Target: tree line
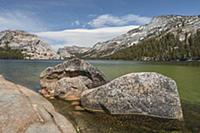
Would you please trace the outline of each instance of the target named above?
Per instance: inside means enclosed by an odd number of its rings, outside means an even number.
[[[180,61],[193,60],[200,60],[200,31],[197,31],[195,34],[188,36],[187,32],[185,35],[185,41],[180,41],[178,37],[171,33],[169,33],[159,38],[153,38],[147,39],[143,41],[136,45],[121,50],[108,57],[108,58],[112,59],[116,59],[135,60],[156,61],[171,61],[176,60]]]
[[[16,49],[12,49],[8,46],[7,42],[5,46],[6,47],[0,47],[0,59],[24,59],[24,54],[20,51],[22,50]]]

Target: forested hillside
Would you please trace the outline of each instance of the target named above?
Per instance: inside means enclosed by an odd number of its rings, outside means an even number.
[[[141,42],[136,45],[130,47],[119,51],[110,56],[109,57],[109,58],[114,59],[121,59],[134,60],[153,61],[170,61],[177,60],[181,61],[192,60],[200,60],[200,31],[196,31],[198,32],[194,34],[187,37],[189,35],[185,34],[186,38],[184,41],[180,41],[178,37],[177,37],[173,34],[170,33],[159,38],[152,38],[145,40]]]
[[[16,49],[12,49],[7,45],[3,48],[0,47],[0,59],[24,59],[24,56],[21,51]]]

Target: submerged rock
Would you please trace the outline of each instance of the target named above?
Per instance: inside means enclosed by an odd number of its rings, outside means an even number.
[[[102,86],[93,89],[87,90],[82,93],[81,100],[81,105],[86,109],[92,111],[103,111],[113,115],[135,115],[155,117],[159,118],[170,119],[183,120],[183,116],[182,111],[180,100],[177,88],[175,81],[167,77],[157,73],[149,72],[144,72],[142,73],[133,73],[125,75],[114,80]]]
[[[1,75],[0,78],[0,132],[3,133],[76,133],[76,131],[72,124],[63,116],[56,112],[54,108],[51,103],[46,100],[46,99],[34,92],[24,87],[10,82],[5,80]]]
[[[46,97],[58,97],[62,99],[69,100],[79,100],[80,98],[81,93],[86,90],[92,88],[97,87],[106,83],[105,75],[96,68],[87,62],[83,60],[76,58],[73,59],[70,59],[62,63],[57,65],[54,67],[49,67],[42,72],[40,76],[40,82],[41,88],[40,92]]]

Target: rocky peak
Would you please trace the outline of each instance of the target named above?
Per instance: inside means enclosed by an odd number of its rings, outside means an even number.
[[[25,54],[27,59],[60,59],[60,56],[56,54],[56,52],[52,50],[52,48],[45,42],[41,40],[38,36],[31,34],[28,33],[24,31],[18,31],[20,30],[13,31],[9,30],[5,30],[5,31],[0,32],[0,47],[4,47],[7,45],[12,49],[19,49],[21,50],[23,54]]]
[[[78,55],[84,53],[90,49],[86,47],[72,46],[66,46],[62,48],[59,48],[57,53],[63,57],[66,58]]]
[[[24,31],[18,30],[7,30],[0,32],[0,34],[7,35],[17,36],[20,35],[25,36],[38,37],[36,35],[30,34]]]
[[[72,46],[70,47],[65,47],[65,49],[66,49],[70,52],[68,53],[74,54],[79,53],[83,53],[87,51],[88,50],[90,49],[86,47]]]
[[[181,27],[184,28],[186,26],[195,26],[195,25],[200,23],[200,16],[189,16],[173,15],[168,15],[166,16],[162,16],[154,17],[151,22],[148,26],[149,27],[168,27],[166,26],[173,28],[177,28]]]
[[[61,57],[66,58],[70,58],[74,56],[68,52],[65,48],[59,48],[57,52],[57,55],[58,53]]]

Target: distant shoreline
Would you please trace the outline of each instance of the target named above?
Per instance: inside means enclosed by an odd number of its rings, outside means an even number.
[[[149,63],[200,63],[200,60],[193,60],[187,61],[189,60],[185,61],[174,61],[176,60],[168,61],[144,61],[134,60],[130,60],[126,59],[128,60],[118,59],[111,59],[95,58],[83,58],[84,60],[91,61],[96,61],[94,60],[102,61],[100,60],[105,61],[123,61],[134,62]],[[47,61],[47,62],[49,61],[62,62],[68,59],[59,60],[61,59],[0,59],[1,60],[8,60],[13,61],[11,60],[16,61],[34,61],[32,62],[37,61],[45,61],[43,62]]]

